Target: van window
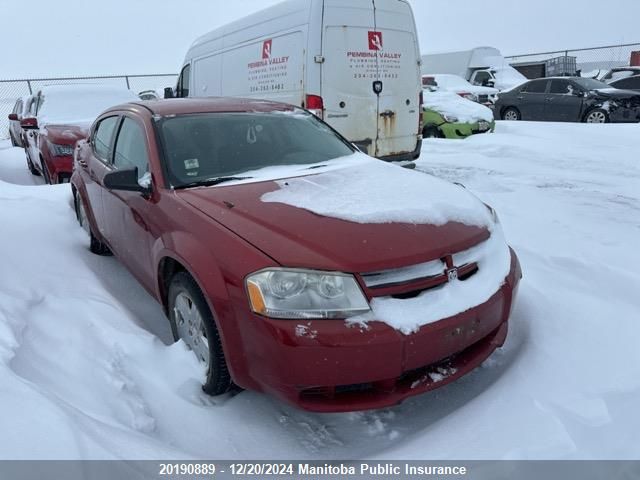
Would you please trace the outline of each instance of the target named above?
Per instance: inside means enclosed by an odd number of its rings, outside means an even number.
[[[182,98],[189,97],[190,68],[190,64],[187,64],[182,70],[178,81],[177,92],[177,97]]]

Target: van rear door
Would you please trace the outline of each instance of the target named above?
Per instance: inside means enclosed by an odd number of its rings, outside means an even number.
[[[373,43],[369,39],[370,47],[375,47],[378,54],[378,76],[382,89],[378,99],[378,131],[375,157],[382,157],[399,155],[414,151],[417,145],[420,109],[419,101],[421,88],[420,81],[419,53],[413,15],[407,2],[395,0],[373,0],[375,8],[375,29]]]
[[[375,54],[367,48],[368,36],[375,28],[373,1],[343,0],[325,0],[323,17],[322,50],[324,61],[321,67],[321,94],[324,104],[324,119],[349,140],[357,144],[362,151],[375,156],[377,135],[377,100],[371,84],[377,77],[377,64]]]
[[[417,43],[413,18],[410,7],[406,2],[395,0],[324,0],[322,49],[324,60],[322,66],[321,87],[325,111],[325,120],[368,154],[378,157],[409,154],[415,150],[418,138],[420,82]],[[383,88],[378,93],[376,87]]]

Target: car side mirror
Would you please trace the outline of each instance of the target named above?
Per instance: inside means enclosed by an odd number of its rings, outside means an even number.
[[[16,113],[12,113],[8,115],[8,119],[11,121],[18,121],[18,115]]]
[[[104,185],[107,189],[111,190],[130,191],[139,192],[144,194],[148,194],[150,190],[150,187],[141,186],[138,180],[138,167],[133,167],[133,168],[117,170],[109,173],[104,176]]]
[[[27,117],[29,118],[23,118],[20,122],[20,127],[26,130],[33,129],[38,129],[38,123],[36,118],[34,117]]]
[[[174,94],[173,89],[172,87],[165,87],[164,90],[164,98],[167,99],[174,98]]]

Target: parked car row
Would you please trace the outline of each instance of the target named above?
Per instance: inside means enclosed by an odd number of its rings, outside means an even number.
[[[68,182],[72,172],[72,158],[75,145],[77,141],[86,137],[88,129],[92,122],[104,109],[119,103],[130,101],[139,98],[128,89],[95,85],[74,85],[45,86],[33,95],[18,99],[13,113],[9,115],[11,137],[14,146],[20,146],[25,148],[27,166],[33,175],[42,175],[47,183],[61,183]]]
[[[592,123],[621,122],[640,122],[640,92],[618,89],[597,80],[580,77],[559,77],[537,79],[525,83],[509,91],[500,93],[495,105],[495,114],[503,120],[531,120],[581,122]]]

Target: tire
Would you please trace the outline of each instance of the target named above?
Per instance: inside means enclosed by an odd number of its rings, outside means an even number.
[[[42,171],[44,179],[46,184],[50,185],[52,183],[50,178],[49,173],[46,166],[46,164],[41,158]]]
[[[168,292],[168,314],[173,334],[176,341],[182,339],[193,352],[200,362],[206,366],[207,374],[202,388],[205,393],[214,396],[228,392],[232,386],[232,382],[225,358],[219,333],[215,321],[202,292],[193,278],[187,273],[183,271],[175,274],[171,280]]]
[[[585,123],[609,123],[609,117],[608,112],[602,109],[596,108],[586,113],[582,121]]]
[[[521,120],[521,114],[519,110],[517,108],[513,107],[506,107],[508,108],[504,109],[501,116],[502,120],[511,121],[517,121]]]
[[[9,134],[10,132],[10,138],[12,147],[17,147],[19,146],[15,140],[13,134],[10,129]]]
[[[88,219],[84,205],[79,193],[76,192],[74,196],[74,201],[76,216],[79,224],[86,232],[89,239],[89,250],[96,255],[104,256],[111,255],[110,249],[93,234],[90,223]]]
[[[442,134],[438,128],[434,126],[428,126],[423,129],[423,138],[443,138]]]
[[[35,176],[39,176],[41,175],[40,173],[35,167],[31,161],[27,152],[26,155],[27,165],[29,170],[31,174]]]

